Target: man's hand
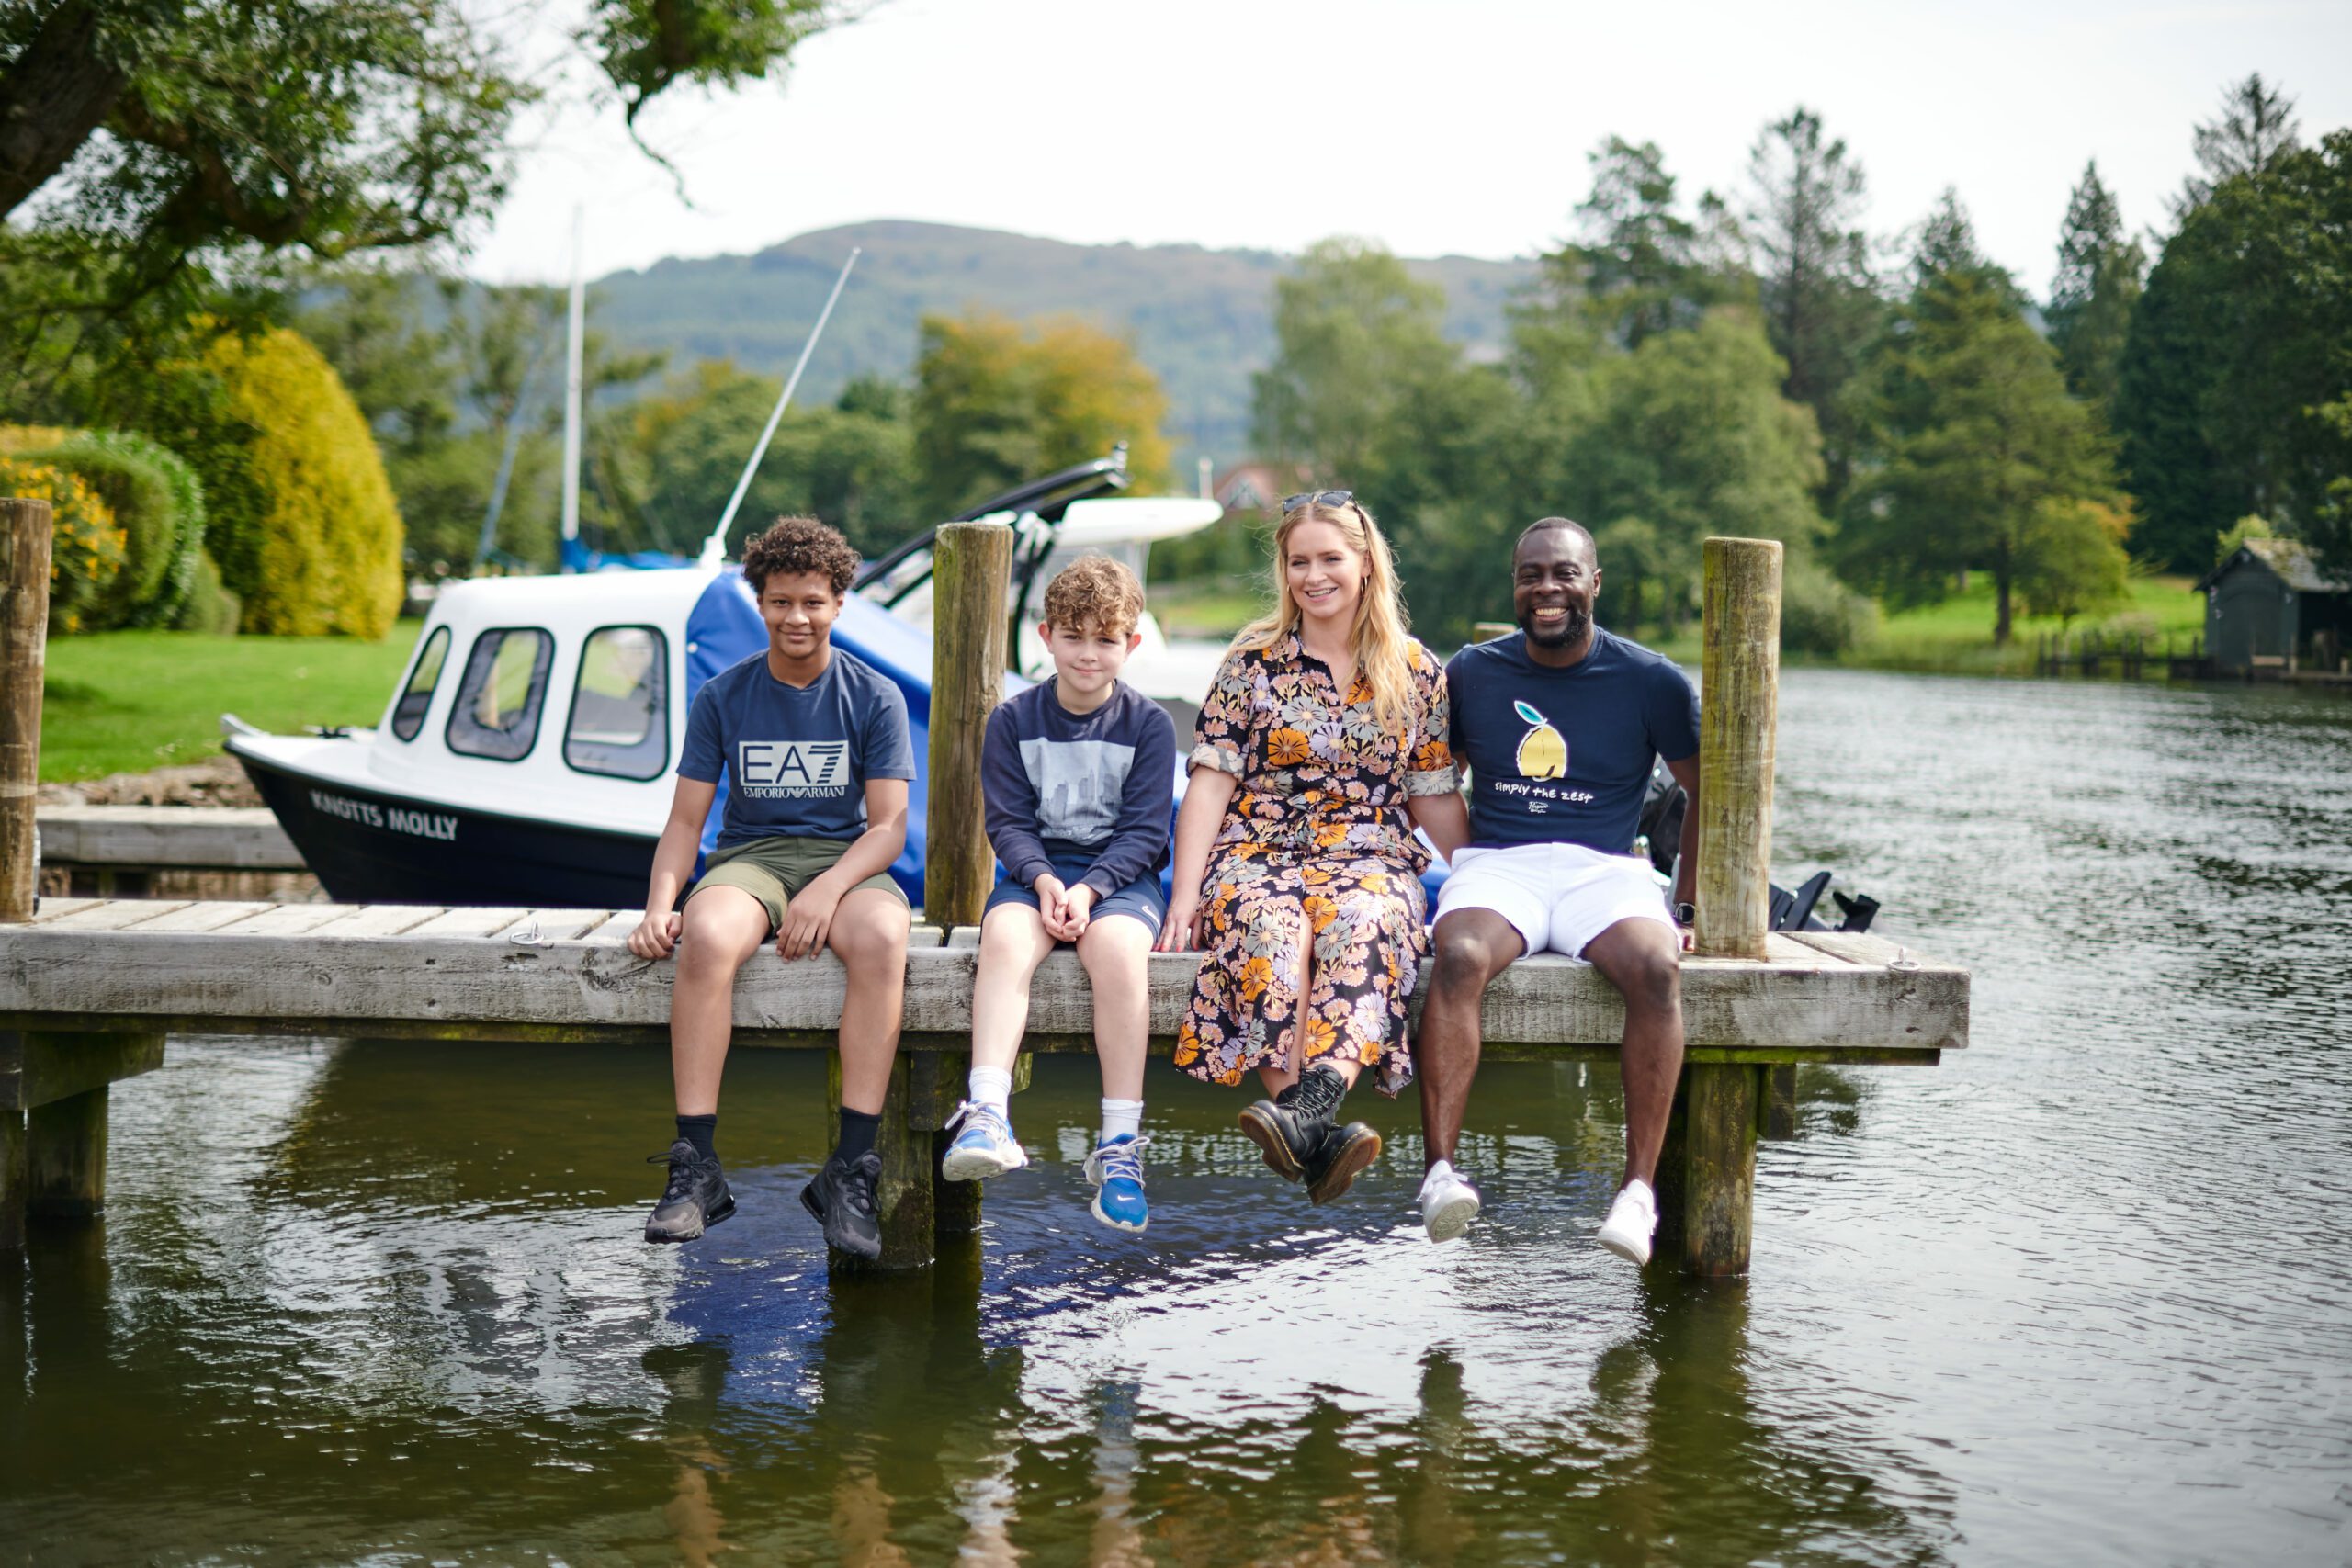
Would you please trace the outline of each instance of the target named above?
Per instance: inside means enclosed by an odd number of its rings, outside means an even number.
[[[842,892],[824,876],[819,876],[789,899],[775,942],[780,958],[789,961],[812,956],[823,951]]]
[[[682,931],[683,917],[676,911],[654,912],[649,911],[628,938],[627,944],[631,953],[642,959],[656,960],[670,957]]]
[[[1056,933],[1059,940],[1075,942],[1083,935],[1090,922],[1091,908],[1097,897],[1094,887],[1082,882],[1066,889],[1061,905],[1061,930]]]

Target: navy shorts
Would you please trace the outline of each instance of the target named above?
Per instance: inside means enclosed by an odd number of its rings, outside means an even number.
[[[1131,883],[1092,904],[1089,918],[1095,920],[1111,914],[1124,915],[1143,922],[1156,940],[1166,918],[1166,900],[1156,872]],[[1035,890],[1001,873],[984,907],[983,917],[1004,904],[1021,904],[1032,908],[1042,908]],[[1090,858],[1069,857],[1052,861],[1053,874],[1068,886],[1080,882],[1093,863]]]

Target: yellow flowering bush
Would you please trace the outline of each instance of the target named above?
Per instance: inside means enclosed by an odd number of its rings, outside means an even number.
[[[49,501],[53,523],[49,622],[53,631],[71,633],[81,630],[84,618],[96,606],[123,565],[127,537],[103,500],[76,475],[42,464],[0,455],[0,495]]]

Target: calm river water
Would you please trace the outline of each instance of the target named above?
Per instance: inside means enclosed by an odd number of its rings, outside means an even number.
[[[1783,695],[1777,863],[1791,877],[1825,864],[1886,902],[1883,931],[1976,969],[1974,1044],[1934,1069],[1806,1070],[1799,1136],[1759,1152],[1753,1278],[1716,1289],[1639,1278],[1589,1243],[1615,1170],[1622,1107],[1610,1070],[1497,1065],[1479,1082],[1468,1163],[1487,1184],[1490,1218],[1464,1243],[1432,1248],[1415,1224],[1416,1109],[1369,1104],[1393,1152],[1337,1211],[1308,1211],[1231,1125],[1238,1100],[1154,1070],[1151,1232],[1114,1238],[1085,1217],[1080,1170],[1096,1090],[1085,1059],[1046,1061],[1015,1115],[1041,1166],[991,1185],[983,1242],[919,1279],[832,1283],[794,1195],[821,1139],[822,1064],[797,1054],[739,1055],[720,1134],[744,1211],[703,1245],[654,1251],[636,1237],[660,1174],[637,1162],[666,1143],[665,1061],[650,1051],[182,1040],[163,1071],[116,1089],[110,1211],[102,1227],[0,1265],[0,1560],[45,1562],[673,1562],[722,1554],[776,1562],[2342,1562],[2352,1554],[2352,701],[2267,691],[2006,683],[1795,671]]]

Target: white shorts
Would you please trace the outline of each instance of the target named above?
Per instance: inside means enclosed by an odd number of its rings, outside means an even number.
[[[1631,918],[1673,925],[1663,880],[1645,857],[1608,854],[1584,846],[1566,843],[1536,843],[1500,848],[1464,848],[1454,857],[1439,894],[1436,919],[1461,908],[1487,908],[1501,915],[1521,933],[1527,954],[1549,951],[1581,958],[1586,945],[1611,926]]]

